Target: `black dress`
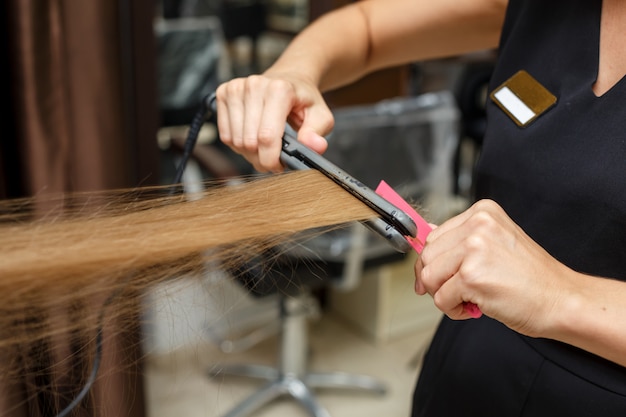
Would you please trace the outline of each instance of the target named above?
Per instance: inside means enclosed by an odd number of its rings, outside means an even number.
[[[511,0],[504,25],[497,66],[491,82],[492,90],[520,70],[525,70],[558,98],[557,104],[524,128],[518,127],[508,115],[490,101],[488,105],[488,128],[478,169],[477,197],[494,199],[537,242],[557,259],[577,271],[626,281],[626,79],[621,80],[600,98],[591,91],[598,71],[601,0]],[[626,416],[626,368],[571,346],[552,340],[525,337],[486,316],[480,319],[455,322],[444,318],[429,349],[414,395],[413,416],[443,417],[580,416]]]

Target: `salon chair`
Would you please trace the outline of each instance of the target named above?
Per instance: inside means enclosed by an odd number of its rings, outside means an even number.
[[[226,413],[225,417],[246,417],[280,396],[292,397],[313,417],[328,417],[330,413],[317,401],[314,391],[318,389],[359,390],[383,395],[386,390],[385,383],[371,377],[335,372],[315,372],[308,369],[309,346],[307,328],[309,317],[319,312],[319,300],[311,295],[316,291],[330,286],[348,291],[358,285],[362,270],[402,259],[403,255],[396,252],[383,240],[358,223],[346,227],[303,232],[285,247],[276,247],[249,260],[232,276],[258,298],[278,294],[280,344],[277,367],[247,364],[216,364],[209,372],[211,377],[233,376],[250,377],[265,381],[265,385]],[[380,180],[384,179],[409,201],[419,201],[427,211],[430,220],[437,221],[447,217],[446,201],[452,190],[452,159],[458,142],[459,114],[453,95],[448,90],[407,98],[392,99],[373,105],[344,108],[335,111],[335,128],[329,138],[329,149],[324,156],[371,188],[375,188]]]

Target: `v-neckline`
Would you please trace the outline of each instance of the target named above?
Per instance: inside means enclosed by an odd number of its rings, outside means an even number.
[[[619,78],[598,94],[595,89],[595,86],[600,76],[601,61],[603,57],[602,54],[602,44],[603,40],[602,29],[602,22],[604,11],[604,1],[600,0],[600,10],[598,14],[598,21],[596,25],[597,30],[595,40],[594,38],[595,50],[595,77],[590,88],[591,88],[591,92],[596,98],[600,99],[610,94],[622,84],[626,78],[626,73]]]

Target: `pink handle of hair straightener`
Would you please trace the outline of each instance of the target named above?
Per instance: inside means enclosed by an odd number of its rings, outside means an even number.
[[[432,230],[431,226],[392,188],[386,182],[381,181],[375,191],[379,195],[403,211],[411,217],[415,223],[418,231],[415,238],[405,237],[418,254],[421,254],[428,235]],[[464,311],[472,318],[478,318],[482,316],[480,308],[475,304],[468,302],[463,302]]]

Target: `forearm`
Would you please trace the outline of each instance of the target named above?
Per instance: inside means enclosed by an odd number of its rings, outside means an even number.
[[[554,314],[549,320],[551,325],[546,329],[546,337],[556,339],[588,351],[626,367],[626,283],[616,280],[594,277],[578,273],[572,272],[571,286],[562,292],[553,310]]]
[[[332,12],[321,17],[301,32],[290,44],[275,63],[266,71],[266,75],[277,76],[297,76],[305,79],[324,91],[354,81],[363,75],[365,71],[365,66],[368,59],[369,37],[367,22],[358,5],[351,5]]]
[[[302,77],[326,90],[347,84],[376,69],[425,59],[456,55],[472,51],[495,47],[498,41],[507,1],[497,0],[439,0],[435,2],[428,0],[370,0],[357,2],[323,16],[297,36],[279,59],[268,71],[268,75],[288,74]]]

